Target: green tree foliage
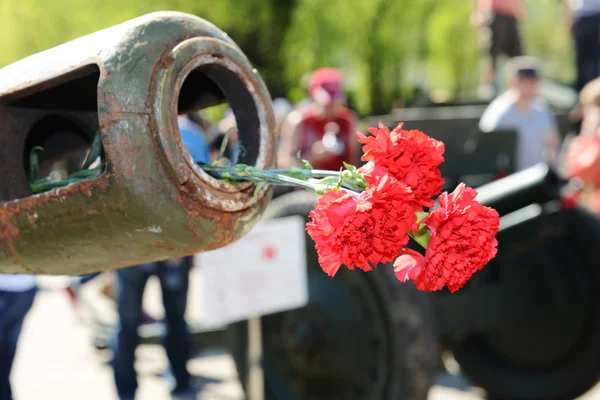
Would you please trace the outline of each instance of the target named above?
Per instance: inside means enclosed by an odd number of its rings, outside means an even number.
[[[470,2],[461,0],[183,0],[113,0],[64,0],[50,2],[43,0],[0,1],[0,66],[67,41],[149,12],[164,10],[176,10],[198,15],[214,23],[225,31],[237,42],[260,72],[274,96],[287,95],[297,100],[304,95],[301,83],[307,73],[320,66],[335,66],[345,71],[352,97],[361,113],[385,113],[396,98],[409,99],[417,83],[429,90],[442,89],[451,96],[471,96],[479,82],[481,58],[479,33],[470,23]],[[557,0],[527,0],[527,15],[522,25],[526,52],[544,58],[549,76],[565,81],[573,78],[571,39],[562,21],[562,3]]]
[[[526,3],[526,15],[522,25],[522,32],[525,42],[525,51],[529,54],[539,57],[544,60],[544,68],[547,75],[560,81],[569,82],[574,79],[575,68],[572,38],[568,31],[562,0],[548,0],[544,1],[530,0]]]
[[[426,61],[430,87],[446,91],[453,95],[458,95],[474,90],[479,82],[479,60],[481,52],[479,33],[470,23],[471,8],[469,2],[464,1],[458,2],[451,0],[437,0],[434,12],[429,15],[427,22],[427,43],[429,50],[429,56]]]

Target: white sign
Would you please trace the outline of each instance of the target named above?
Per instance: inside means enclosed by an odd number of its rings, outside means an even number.
[[[306,264],[304,218],[298,216],[262,221],[246,235],[237,241],[225,247],[216,250],[200,253],[195,256],[195,262],[201,272],[203,285],[202,296],[202,322],[207,325],[219,325],[248,319],[257,316],[280,312],[305,306],[308,300],[307,268]]]

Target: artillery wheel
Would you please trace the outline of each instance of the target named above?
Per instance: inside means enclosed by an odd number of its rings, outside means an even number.
[[[327,276],[318,265],[314,242],[307,236],[306,246],[308,266],[309,304],[301,309],[266,316],[262,318],[265,384],[266,400],[283,399],[425,399],[437,367],[437,355],[427,299],[411,285],[399,284],[389,264],[368,273],[341,269],[334,279]],[[266,219],[297,215],[306,216],[314,207],[317,197],[307,192],[294,192],[280,197],[271,203],[265,214]],[[248,372],[247,351],[247,323],[242,322],[231,325],[228,329],[229,344],[243,385]]]
[[[559,289],[568,296],[568,307],[511,323],[483,333],[470,333],[450,348],[465,375],[476,385],[486,390],[490,399],[533,400],[573,399],[587,391],[600,380],[600,298],[599,294],[600,284],[600,254],[597,247],[600,242],[600,226],[596,217],[582,210],[575,210],[563,213],[555,222],[561,227],[568,227],[562,235],[544,243],[542,248],[533,249],[526,256],[525,267],[540,268],[540,280],[553,279],[563,287]],[[553,301],[553,294],[549,292],[548,301]],[[538,261],[543,256],[546,261]],[[556,232],[561,228],[553,228]]]

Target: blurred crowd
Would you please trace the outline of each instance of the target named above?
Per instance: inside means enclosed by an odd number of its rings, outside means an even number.
[[[483,133],[503,129],[515,129],[518,135],[516,170],[523,170],[542,161],[557,166],[561,140],[555,119],[550,108],[537,94],[543,74],[542,62],[527,55],[519,34],[524,8],[521,0],[476,0],[474,4],[472,23],[479,27],[489,67],[482,78],[480,94],[492,100],[481,118],[479,127]],[[148,278],[155,275],[160,279],[167,331],[164,344],[175,382],[172,391],[174,398],[185,398],[193,393],[186,365],[192,351],[190,335],[185,318],[190,271],[193,266],[192,258],[185,258],[129,267],[112,272],[112,281],[104,294],[115,302],[119,320],[110,344],[113,355],[112,366],[119,399],[134,399],[137,387],[137,379],[134,367],[135,350],[140,341],[137,327],[156,320],[142,309],[142,298]],[[358,145],[355,134],[358,121],[356,114],[347,105],[342,71],[332,68],[322,68],[312,72],[307,87],[307,98],[295,105],[283,97],[274,99],[273,105],[279,139],[278,168],[287,168],[300,162],[298,157],[309,161],[314,168],[338,170],[344,162],[355,163],[358,157]],[[600,53],[600,0],[565,0],[566,21],[565,26],[573,37],[577,77],[574,87],[581,99],[573,110],[572,117],[581,122],[581,142],[574,141],[570,153],[571,174],[585,180],[589,200],[600,183],[600,82],[597,78]],[[36,277],[25,275],[0,275],[0,400],[11,400],[10,372],[23,322],[34,301],[36,290]],[[202,112],[179,116],[179,126],[183,142],[195,162],[214,162],[224,165],[236,163],[244,147],[236,128],[235,114],[228,109],[218,121],[212,121]],[[76,306],[80,287],[97,276],[74,277],[67,291]],[[508,76],[508,84],[503,91],[499,80],[500,56],[509,57],[504,76]],[[586,149],[589,156],[586,162],[580,158]],[[402,108],[404,103],[396,102],[392,108]]]

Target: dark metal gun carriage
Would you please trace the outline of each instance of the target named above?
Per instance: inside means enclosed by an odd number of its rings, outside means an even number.
[[[450,351],[464,374],[473,384],[486,390],[490,399],[571,399],[587,391],[600,380],[600,351],[597,288],[600,283],[599,256],[596,249],[600,240],[600,224],[597,218],[580,208],[564,209],[559,202],[564,183],[544,164],[478,188],[481,202],[497,209],[501,215],[498,256],[457,293],[423,293],[396,281],[390,265],[382,265],[372,272],[343,271],[334,279],[327,278],[319,269],[312,241],[307,240],[310,300],[306,308],[263,317],[265,379],[268,399],[331,396],[342,393],[342,398],[423,398],[427,398],[427,390],[438,371],[435,358]],[[317,199],[308,193],[292,193],[274,200],[264,216],[271,218],[308,214]],[[230,344],[242,378],[247,374],[246,345],[246,324],[240,323],[229,327]]]
[[[441,293],[431,296],[438,333],[443,347],[452,352],[463,372],[475,384],[485,389],[490,398],[511,399],[559,399],[574,398],[590,389],[600,378],[600,343],[598,336],[600,321],[597,317],[598,298],[594,295],[600,282],[600,272],[597,268],[600,258],[596,250],[600,241],[600,224],[597,217],[579,208],[565,209],[560,206],[560,192],[565,184],[543,164],[480,188],[480,201],[499,210],[501,217],[498,256],[462,290],[452,295]]]

